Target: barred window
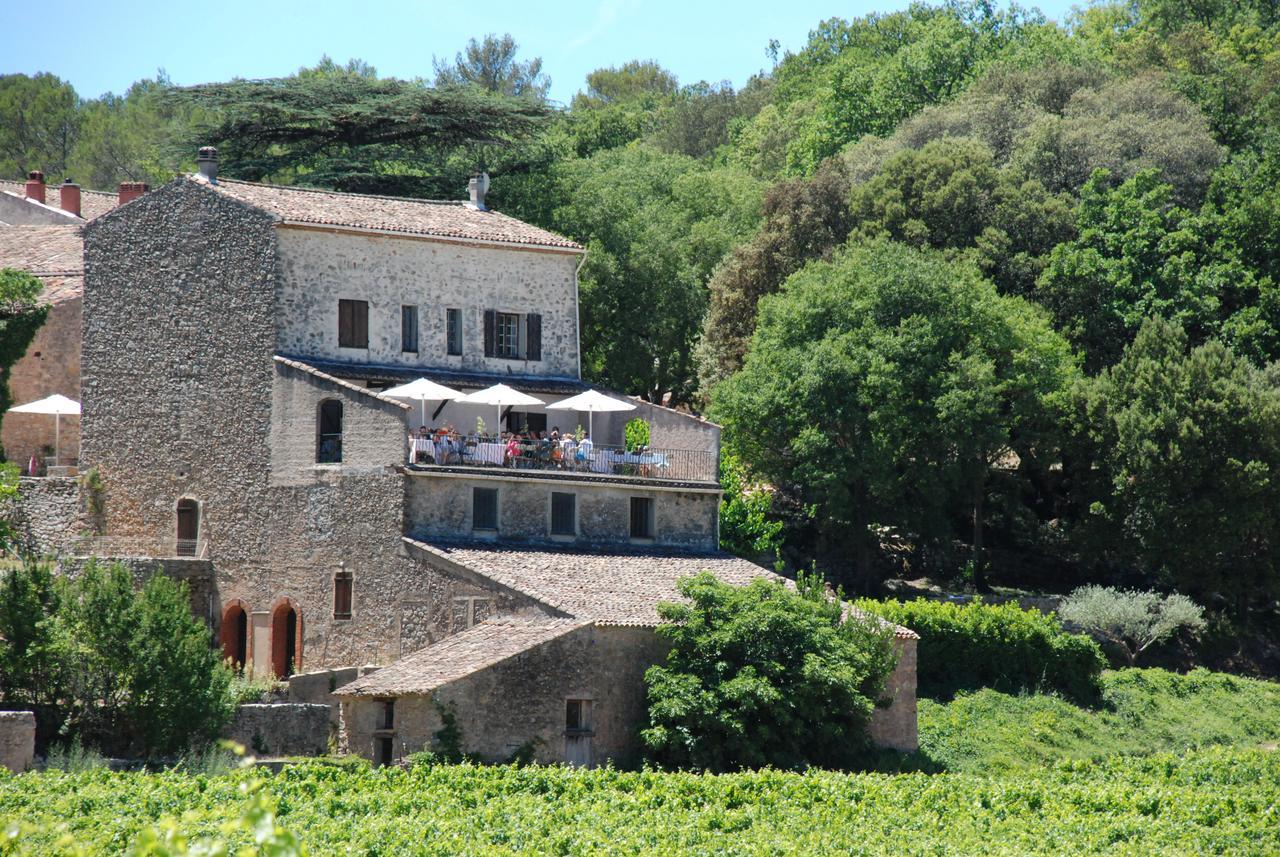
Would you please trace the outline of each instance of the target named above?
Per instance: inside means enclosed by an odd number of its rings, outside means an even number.
[[[576,495],[572,493],[552,492],[551,497],[551,535],[576,536]]]

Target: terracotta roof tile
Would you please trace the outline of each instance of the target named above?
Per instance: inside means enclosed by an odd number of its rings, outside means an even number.
[[[428,693],[444,685],[501,662],[588,624],[582,621],[538,616],[510,616],[488,620],[418,651],[336,690],[337,696],[394,696]]]
[[[46,285],[41,297],[41,303],[52,305],[79,297],[83,294],[83,238],[81,225],[62,226],[0,226],[0,267],[18,268],[39,277]]]
[[[494,211],[476,209],[460,201],[439,201],[347,193],[280,185],[259,184],[219,178],[216,185],[208,185],[223,194],[272,214],[286,224],[343,226],[443,238],[452,238],[519,245],[549,247],[575,251],[583,249],[580,245],[564,237]],[[202,177],[191,175],[190,180],[206,183]]]
[[[91,220],[117,207],[118,201],[118,193],[114,192],[92,190],[81,188],[81,216],[86,220]],[[7,191],[25,197],[25,182],[19,181],[0,180],[0,191]],[[57,184],[47,184],[46,189],[46,204],[57,209],[61,203]]]
[[[520,591],[553,609],[573,617],[604,625],[655,626],[661,622],[656,609],[659,602],[679,600],[677,581],[705,570],[731,585],[746,585],[759,578],[793,583],[753,563],[727,554],[655,550],[637,551],[611,551],[564,547],[509,546],[499,543],[457,542],[423,542],[407,539],[407,543],[438,562],[460,566],[508,588]],[[895,625],[895,636],[915,639],[914,632]],[[852,607],[850,613],[864,615]]]

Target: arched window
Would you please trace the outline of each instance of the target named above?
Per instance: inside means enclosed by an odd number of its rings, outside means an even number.
[[[318,412],[316,458],[317,463],[340,463],[342,459],[343,404],[337,399],[327,399],[320,402]]]
[[[246,664],[249,646],[249,611],[242,601],[235,600],[228,605],[223,614],[220,634],[223,658],[230,661],[236,670],[243,670]]]
[[[197,500],[183,498],[179,500],[176,507],[176,539],[175,552],[177,556],[196,556],[198,552],[200,521],[200,511]]]
[[[301,664],[301,635],[302,623],[301,614],[290,599],[284,598],[277,603],[271,613],[271,657],[273,674],[279,679],[286,679],[297,672]]]

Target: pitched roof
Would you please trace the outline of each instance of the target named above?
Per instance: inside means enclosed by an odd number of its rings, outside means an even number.
[[[117,207],[119,199],[118,193],[85,189],[81,188],[81,217],[86,220],[91,220]],[[20,181],[0,180],[0,191],[7,191],[25,197],[25,182]],[[46,189],[46,204],[55,208],[60,208],[59,184],[47,184]]]
[[[584,621],[540,616],[510,616],[491,619],[444,639],[346,685],[335,691],[338,696],[396,696],[412,694],[425,694],[477,671],[485,669],[588,624]]]
[[[592,550],[575,547],[517,547],[496,543],[434,541],[430,543],[406,539],[410,545],[422,551],[431,559],[460,566],[508,588],[520,591],[540,602],[577,619],[608,625],[655,626],[661,622],[656,609],[659,602],[681,600],[676,586],[680,579],[707,570],[726,583],[742,586],[761,578],[791,583],[786,579],[746,560],[722,553],[687,552],[652,549],[643,551]],[[895,637],[915,638],[915,633],[895,625]]]
[[[0,266],[21,269],[38,277],[46,284],[40,299],[42,304],[54,305],[80,296],[83,292],[83,242],[82,227],[78,225],[54,226],[0,226]]]
[[[441,238],[449,238],[580,251],[582,246],[564,237],[494,211],[477,209],[460,201],[440,201],[338,192],[292,186],[263,184],[219,178],[216,183],[208,186],[227,196],[273,214],[286,224],[343,226]],[[201,176],[190,176],[189,180],[207,183]]]

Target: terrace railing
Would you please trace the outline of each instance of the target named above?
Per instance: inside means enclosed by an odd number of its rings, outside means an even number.
[[[635,450],[589,442],[564,444],[541,441],[522,441],[513,448],[506,441],[490,437],[469,436],[450,438],[409,437],[410,464],[420,466],[447,466],[501,468],[515,472],[536,471],[670,481],[714,483],[718,481],[718,457],[713,451],[666,449],[647,447]]]
[[[85,536],[75,541],[72,546],[72,554],[80,556],[182,558],[202,559],[207,557],[208,545],[205,539],[183,539],[142,536]]]

